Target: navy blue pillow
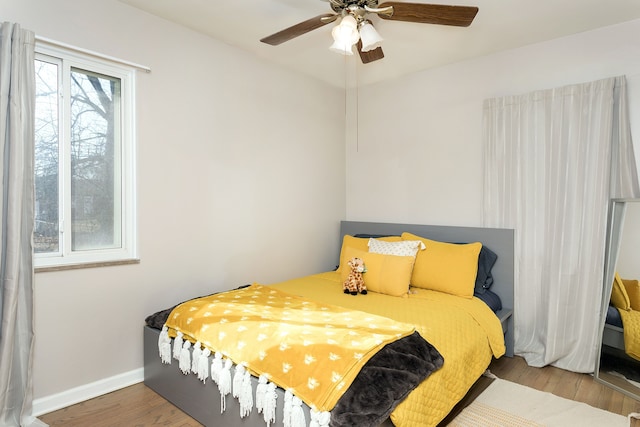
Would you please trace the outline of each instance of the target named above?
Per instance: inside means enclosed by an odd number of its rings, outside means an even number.
[[[478,270],[475,285],[474,293],[481,294],[490,288],[493,283],[493,278],[491,272],[491,270],[495,263],[498,257],[495,253],[483,245],[478,257]]]
[[[606,317],[606,323],[615,326],[622,328],[623,328],[623,326],[620,314],[618,310],[618,309],[611,305],[609,305]]]
[[[480,299],[488,305],[492,310],[495,313],[502,309],[501,299],[498,295],[487,289],[486,288],[482,294],[474,293],[474,297],[475,296]]]

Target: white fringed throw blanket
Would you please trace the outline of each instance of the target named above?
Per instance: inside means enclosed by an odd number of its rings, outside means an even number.
[[[250,381],[250,374],[260,377],[255,402],[257,409],[264,413],[267,424],[273,421],[275,410],[274,396],[276,384],[291,393],[291,404],[284,413],[291,421],[299,417],[298,409],[302,400],[312,408],[312,418],[316,418],[317,425],[328,425],[328,414],[368,360],[387,344],[412,334],[415,330],[413,326],[383,317],[308,300],[265,286],[253,285],[246,288],[192,300],[175,308],[169,316],[159,340],[159,351],[163,362],[170,363],[172,357],[180,361],[180,367],[185,373],[193,370],[203,382],[207,377],[209,355],[214,355],[211,365],[211,378],[218,384],[222,400],[229,392],[240,400],[242,416],[248,414],[254,406]],[[230,367],[236,365],[234,377],[230,378]],[[172,350],[170,337],[175,337]]]

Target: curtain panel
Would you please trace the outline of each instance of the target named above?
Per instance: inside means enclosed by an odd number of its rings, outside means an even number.
[[[0,288],[0,426],[27,426],[46,425],[32,416],[32,362],[34,333],[33,328],[33,252],[31,243],[34,219],[34,124],[35,90],[34,55],[35,36],[33,32],[21,29],[18,24],[3,22],[0,27],[0,169],[2,173],[2,198],[0,202],[1,240]]]
[[[623,76],[526,94],[485,100],[483,115],[484,173],[484,222],[486,226],[516,229],[516,281],[514,288],[515,353],[524,357],[529,365],[541,367],[549,364],[577,372],[593,372],[598,348],[598,326],[602,293],[608,206],[611,197],[636,197],[640,195],[626,102],[626,80]]]

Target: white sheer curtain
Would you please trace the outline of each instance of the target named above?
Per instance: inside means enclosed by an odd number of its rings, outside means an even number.
[[[485,101],[483,120],[484,160],[484,222],[486,226],[512,228],[516,229],[516,273],[514,319],[515,323],[515,353],[524,357],[531,366],[551,365],[578,372],[593,372],[596,358],[598,324],[602,291],[608,204],[611,197],[636,197],[640,195],[627,111],[625,77],[619,77]]]
[[[22,30],[18,24],[0,23],[0,165],[3,187],[0,212],[1,218],[0,238],[1,244],[0,285],[0,426],[47,426],[32,415],[33,300],[33,270],[31,241],[34,218],[33,176],[35,85],[34,62],[34,49],[35,37],[32,31]]]

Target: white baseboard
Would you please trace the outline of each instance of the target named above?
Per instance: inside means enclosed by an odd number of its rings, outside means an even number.
[[[144,367],[131,371],[74,388],[52,395],[33,400],[33,415],[38,416],[99,396],[143,381],[144,377]]]

